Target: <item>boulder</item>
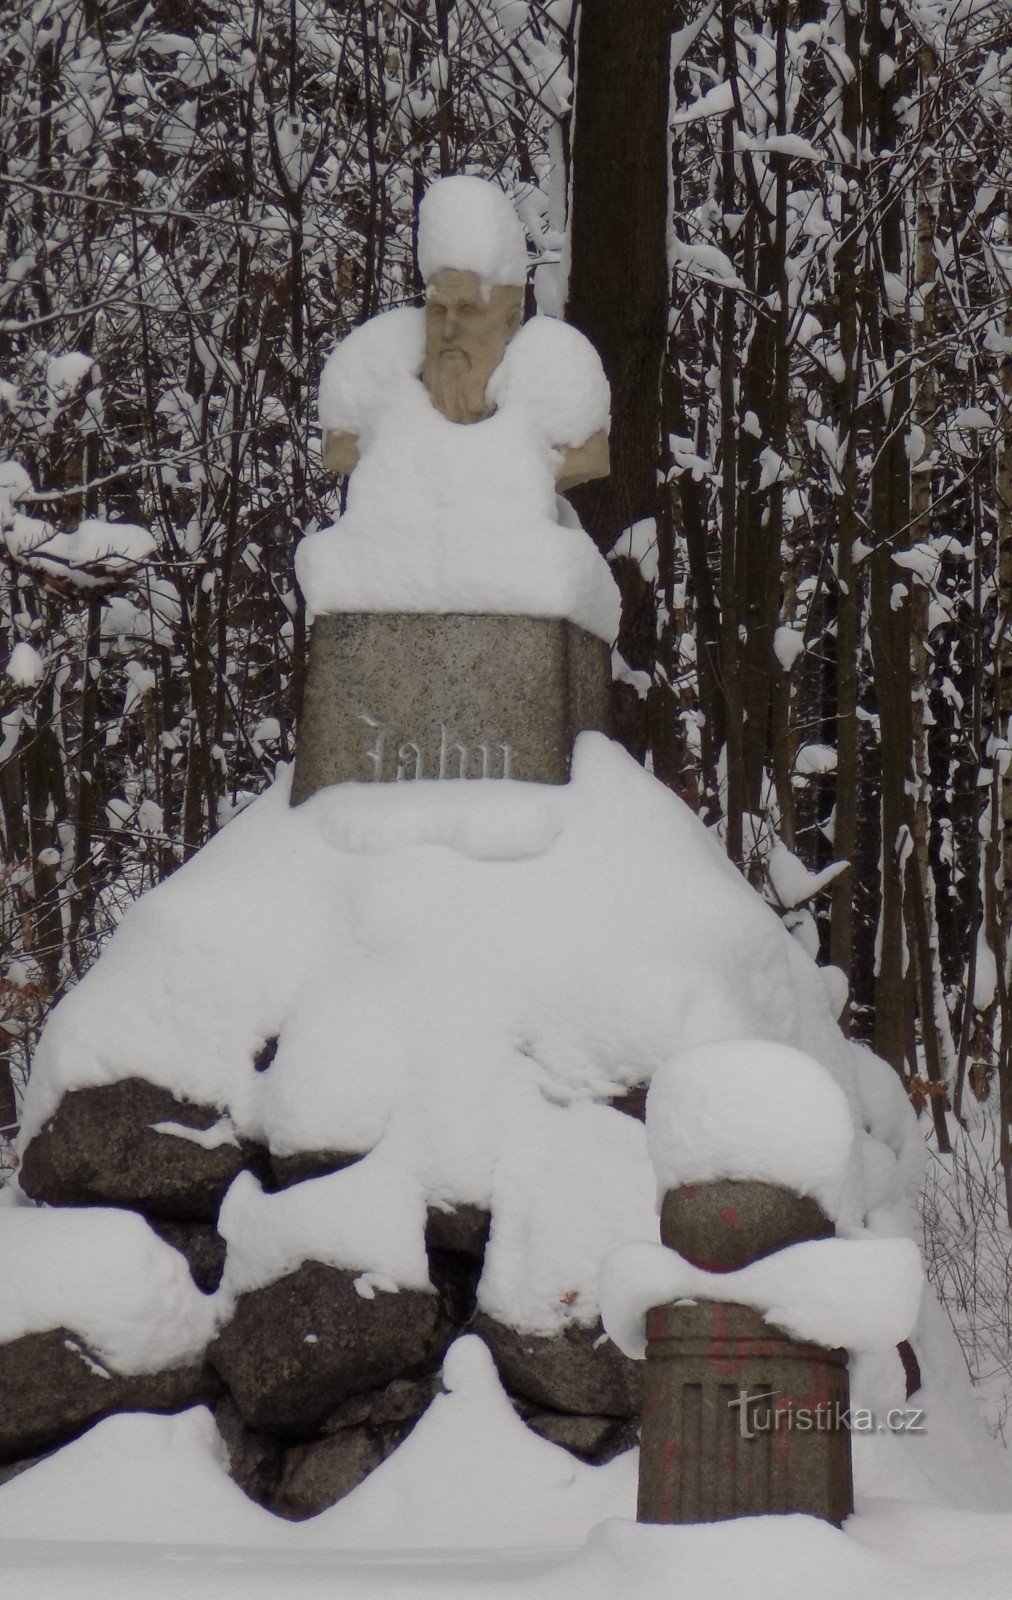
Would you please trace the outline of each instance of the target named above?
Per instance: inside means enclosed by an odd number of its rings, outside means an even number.
[[[32,1199],[55,1205],[111,1205],[135,1209],[169,1221],[214,1223],[224,1192],[242,1167],[255,1163],[256,1149],[233,1142],[215,1143],[209,1148],[181,1133],[155,1132],[155,1124],[166,1123],[203,1133],[222,1118],[218,1108],[178,1099],[170,1091],[135,1077],[115,1083],[74,1090],[65,1096],[55,1112],[24,1150],[19,1175],[21,1187]]]
[[[437,1292],[411,1289],[362,1295],[355,1286],[359,1273],[308,1261],[269,1286],[240,1295],[232,1317],[213,1342],[208,1357],[226,1383],[247,1426],[301,1439],[312,1435],[335,1409],[350,1397],[437,1367],[455,1329]]]
[[[446,1210],[430,1207],[427,1213],[425,1241],[431,1281],[445,1301],[451,1318],[461,1329],[468,1324],[474,1312],[491,1221],[489,1212],[469,1204]]]
[[[150,1224],[156,1234],[185,1257],[195,1285],[205,1293],[213,1293],[219,1286],[224,1268],[226,1249],[225,1242],[213,1225],[161,1222],[153,1219]]]
[[[322,1512],[352,1490],[397,1447],[427,1407],[438,1387],[438,1378],[434,1375],[420,1380],[396,1380],[388,1386],[351,1397],[325,1419],[319,1438],[290,1445],[281,1437],[248,1428],[230,1396],[224,1396],[216,1410],[218,1426],[228,1452],[230,1473],[236,1483],[253,1499],[276,1514],[296,1521]]]
[[[426,1250],[431,1254],[435,1250],[454,1252],[482,1262],[490,1231],[491,1220],[489,1211],[470,1204],[463,1204],[447,1209],[432,1207],[427,1210],[425,1233]]]
[[[270,1182],[265,1186],[276,1191],[284,1189],[304,1181],[324,1176],[343,1169],[362,1159],[364,1152],[351,1152],[324,1149],[277,1156],[272,1151],[269,1156]]]
[[[634,1421],[601,1416],[579,1415],[535,1411],[524,1417],[526,1424],[534,1432],[582,1460],[594,1465],[603,1465],[636,1445],[638,1441],[638,1428]]]
[[[359,1485],[385,1458],[395,1446],[395,1442],[386,1447],[382,1436],[363,1426],[344,1430],[339,1434],[293,1447],[284,1452],[279,1476],[268,1505],[271,1511],[290,1520],[304,1520],[332,1506]]]
[[[717,1272],[739,1269],[794,1243],[831,1237],[835,1227],[813,1198],[799,1196],[789,1189],[756,1180],[723,1179],[667,1190],[662,1203],[660,1226],[662,1242],[697,1267]]]
[[[69,1440],[100,1419],[117,1411],[177,1412],[213,1398],[221,1387],[215,1376],[200,1364],[174,1368],[152,1374],[128,1375],[115,1372],[71,1330],[60,1328],[24,1335],[0,1346],[0,1462],[36,1455],[55,1444]]]
[[[521,1333],[480,1312],[473,1319],[470,1329],[488,1344],[504,1387],[512,1394],[547,1410],[579,1415],[631,1418],[639,1415],[643,1365],[629,1359],[606,1337],[600,1320],[592,1327],[570,1326],[554,1337]]]

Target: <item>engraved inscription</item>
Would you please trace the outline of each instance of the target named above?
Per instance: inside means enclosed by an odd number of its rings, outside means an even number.
[[[373,764],[372,778],[377,781],[382,778],[382,774],[386,733],[386,728],[380,721],[367,712],[360,712],[360,719],[377,732],[375,742],[371,748],[365,752],[366,759]]]
[[[424,778],[424,754],[419,744],[415,740],[410,740],[401,745],[398,751],[398,762],[395,776],[396,780]],[[413,766],[410,771],[406,765],[409,760],[413,762]]]
[[[428,752],[422,742],[414,738],[403,741],[387,759],[388,726],[370,712],[362,711],[357,714],[372,734],[372,743],[362,754],[370,769],[367,777],[373,781],[410,781],[430,775],[442,779],[458,780],[472,777],[486,779],[508,779],[513,776],[515,749],[509,742],[494,744],[486,741],[473,745],[455,737],[446,723],[440,723],[440,739],[438,748]]]

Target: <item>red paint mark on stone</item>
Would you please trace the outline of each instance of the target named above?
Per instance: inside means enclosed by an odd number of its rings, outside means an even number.
[[[738,1227],[740,1220],[740,1210],[738,1206],[734,1205],[728,1205],[721,1208],[719,1214],[722,1222],[729,1227]]]

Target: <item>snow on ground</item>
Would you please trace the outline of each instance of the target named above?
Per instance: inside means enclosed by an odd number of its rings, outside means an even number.
[[[813,1056],[846,1097],[861,1165],[864,1226],[893,1252],[907,1227],[922,1140],[894,1075],[837,1031],[830,986],[771,911],[748,888],[695,817],[607,739],[588,733],[578,740],[572,784],[536,790],[517,783],[342,785],[290,810],[285,774],[170,880],[131,908],[100,961],[55,1012],[38,1053],[24,1118],[30,1135],[69,1088],[138,1074],[220,1108],[238,1130],[268,1140],[278,1153],[330,1145],[369,1152],[345,1171],[268,1196],[245,1174],[231,1190],[222,1215],[231,1258],[225,1296],[312,1253],[408,1282],[421,1272],[421,1223],[426,1203],[490,1203],[496,1217],[481,1294],[484,1307],[534,1331],[594,1320],[600,1262],[611,1244],[656,1238],[655,1185],[642,1125],[601,1102],[664,1069],[675,1046],[763,1039]],[[593,1469],[528,1432],[507,1403],[483,1345],[464,1338],[449,1351],[442,1393],[401,1447],[347,1499],[307,1524],[287,1525],[249,1502],[229,1480],[210,1413],[113,1417],[0,1488],[0,1560],[18,1600],[257,1600],[257,1596],[417,1597],[458,1593],[479,1600],[668,1600],[674,1594],[849,1600],[859,1588],[884,1600],[984,1599],[1008,1593],[1012,1492],[1007,1462],[976,1415],[959,1352],[936,1303],[925,1296],[913,1340],[925,1379],[910,1430],[854,1435],[859,1511],[843,1533],[799,1517],[665,1530],[633,1525],[636,1453]],[[905,1404],[902,1364],[892,1348],[853,1359],[854,1400],[880,1414]],[[273,1066],[257,1074],[253,1056],[275,1034],[281,1038]],[[842,1104],[819,1075],[815,1095]]]
[[[201,1407],[178,1417],[120,1416],[101,1423],[82,1439],[0,1488],[0,1557],[11,1593],[24,1600],[308,1600],[411,1600],[456,1594],[471,1600],[667,1600],[747,1592],[753,1600],[852,1600],[855,1592],[890,1600],[1005,1600],[1012,1549],[1012,1514],[947,1508],[940,1502],[880,1496],[864,1499],[842,1532],[805,1517],[766,1517],[679,1528],[635,1526],[635,1451],[602,1468],[588,1467],[531,1434],[513,1414],[480,1342],[464,1338],[448,1352],[446,1387],[404,1445],[346,1500],[308,1524],[287,1524],[252,1505],[227,1478],[211,1415]],[[859,1482],[863,1458],[884,1440],[857,1440]],[[894,1480],[893,1497],[924,1484],[901,1475]]]

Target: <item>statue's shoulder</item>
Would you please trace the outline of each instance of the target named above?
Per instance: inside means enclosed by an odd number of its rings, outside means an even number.
[[[390,397],[392,387],[415,377],[421,369],[425,347],[425,316],[421,308],[401,307],[378,314],[354,329],[340,342],[325,363],[321,377],[319,396],[319,412],[322,425],[328,431],[358,433],[366,423],[371,412]]]
[[[523,408],[543,431],[552,446],[579,446],[594,434],[609,427],[610,390],[599,356],[590,341],[577,329],[555,318],[538,315],[526,322],[509,343],[503,361],[491,380],[488,393],[497,406]]]

